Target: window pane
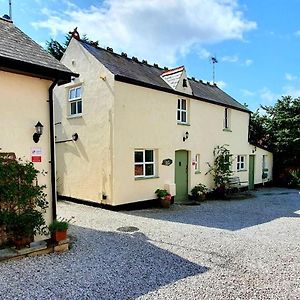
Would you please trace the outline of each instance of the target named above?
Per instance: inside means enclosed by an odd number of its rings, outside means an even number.
[[[144,170],[143,165],[135,165],[135,176],[143,176],[144,174]]]
[[[177,121],[181,121],[180,115],[181,115],[180,111],[177,111]]]
[[[186,100],[183,100],[182,98],[182,110],[186,110]]]
[[[81,87],[77,87],[79,88],[76,88],[76,98],[82,97],[81,96]]]
[[[186,112],[182,112],[182,117],[181,121],[184,122],[186,122]]]
[[[75,97],[75,89],[71,89],[69,93],[69,99],[74,99]]]
[[[241,162],[244,162],[244,156],[241,156],[240,158]]]
[[[145,162],[154,162],[153,154],[153,150],[145,150]]]
[[[143,152],[141,151],[135,151],[135,163],[143,162]]]
[[[145,166],[146,170],[144,171],[146,171],[145,175],[147,176],[151,176],[154,175],[154,165],[152,164],[146,164]]]
[[[76,102],[72,102],[71,105],[71,115],[76,114]]]
[[[178,100],[178,104],[177,108],[180,109],[181,107],[180,101],[181,102],[179,98]]]
[[[82,113],[82,101],[78,101],[77,104],[77,113]]]

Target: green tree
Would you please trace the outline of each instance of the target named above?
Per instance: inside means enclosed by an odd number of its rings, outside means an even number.
[[[290,170],[299,170],[300,166],[300,98],[294,98],[290,96],[284,96],[280,99],[278,99],[274,106],[262,106],[264,114],[259,116],[259,112],[255,112],[250,119],[249,134],[249,140],[256,145],[269,148],[267,149],[274,153],[274,171],[275,179],[280,180],[287,177]]]
[[[65,36],[65,41],[62,43],[58,42],[58,41],[51,38],[50,41],[46,41],[46,48],[49,53],[57,59],[60,60],[62,57],[68,46],[71,39],[71,35],[70,33]],[[86,36],[88,35],[83,35],[81,39],[81,41],[92,43],[92,41]],[[95,46],[98,46],[98,42],[93,42]]]

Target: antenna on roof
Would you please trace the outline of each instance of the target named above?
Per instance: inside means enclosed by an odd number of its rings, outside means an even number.
[[[12,5],[11,0],[9,0],[9,15],[11,21],[12,19]]]
[[[219,62],[218,61],[216,57],[217,56],[214,56],[210,57],[210,60],[212,64],[213,70],[213,83],[215,83],[215,64]]]

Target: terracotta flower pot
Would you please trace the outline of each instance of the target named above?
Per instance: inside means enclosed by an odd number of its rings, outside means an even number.
[[[170,208],[171,202],[171,198],[170,198],[166,196],[164,199],[160,199],[160,203],[163,208]]]
[[[19,250],[26,247],[30,245],[31,241],[32,243],[34,239],[33,236],[19,236],[14,238],[13,242],[17,250]]]
[[[67,239],[67,230],[63,231],[56,231],[51,234],[51,239],[54,241],[59,241]]]

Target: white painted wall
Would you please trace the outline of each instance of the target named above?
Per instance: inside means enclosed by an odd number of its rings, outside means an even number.
[[[55,89],[56,122],[61,122],[56,128],[57,141],[68,140],[75,131],[79,134],[79,141],[57,144],[57,158],[58,190],[61,195],[82,199],[116,205],[151,199],[155,198],[154,191],[158,188],[164,188],[166,184],[173,184],[175,179],[174,163],[176,150],[189,150],[189,191],[197,184],[202,183],[213,188],[213,179],[211,175],[205,175],[209,168],[207,162],[213,163],[213,150],[216,146],[226,144],[234,156],[252,154],[253,147],[248,144],[248,132],[249,114],[231,108],[230,113],[231,126],[229,131],[223,131],[224,117],[224,107],[201,101],[188,98],[189,114],[189,125],[183,125],[177,124],[176,116],[178,96],[163,92],[115,81],[113,75],[75,40],[72,40],[62,60],[64,64],[74,72],[79,73],[80,77],[71,84]],[[134,149],[154,149],[157,156],[156,160],[157,178],[136,180],[134,176]],[[83,115],[78,118],[68,118],[68,88],[82,83]],[[271,163],[271,154],[257,149],[255,184],[262,182],[260,166],[263,153],[267,153]],[[200,168],[201,172],[196,174],[192,162],[196,154],[200,154]],[[248,182],[248,170],[244,172],[235,172],[235,176],[239,176],[241,181]],[[167,158],[173,159],[173,164],[169,167],[161,165],[162,160]],[[190,132],[189,137],[184,143],[182,138],[186,131]],[[108,195],[107,201],[102,201],[102,194]],[[233,162],[233,170],[236,171],[236,162]]]
[[[112,182],[112,160],[111,153],[112,128],[114,89],[114,85],[113,76],[91,55],[75,40],[73,39],[61,61],[70,69],[76,73],[80,73],[80,77],[69,84],[60,87],[56,87],[54,91],[55,111],[55,122],[60,124],[55,125],[56,131],[56,142],[70,139],[75,132],[79,134],[79,139],[75,142],[57,143],[57,164],[58,190],[59,194],[66,196],[93,201],[100,202],[103,194],[109,194],[112,198],[111,180]],[[82,90],[83,112],[82,116],[74,118],[69,116],[69,111],[68,92],[70,88],[78,85],[82,85]]]
[[[47,80],[1,71],[0,72],[0,80],[1,100],[0,113],[1,117],[0,126],[1,130],[0,137],[0,152],[14,152],[16,156],[24,161],[31,161],[31,148],[38,147],[42,149],[42,163],[34,163],[34,167],[41,171],[45,171],[47,175],[38,175],[38,180],[40,185],[46,185],[45,193],[47,194],[47,200],[49,204],[45,218],[48,224],[52,221],[52,206],[51,173],[51,167],[50,163],[51,158],[50,149],[50,141],[49,98],[48,90],[52,82]],[[32,138],[35,131],[35,125],[39,120],[44,126],[43,134],[40,138],[40,141],[36,144]]]

